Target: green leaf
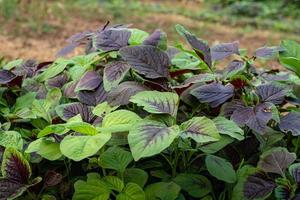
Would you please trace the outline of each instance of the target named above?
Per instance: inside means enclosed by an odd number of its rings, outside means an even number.
[[[126,110],[119,110],[115,111],[106,115],[103,120],[102,125],[102,127],[107,127],[124,124],[133,124],[141,120],[141,119],[138,115],[133,112]]]
[[[36,77],[36,81],[37,80],[41,82],[45,81],[53,77],[54,77],[62,72],[70,62],[71,61],[61,58],[60,58],[57,60],[44,71]]]
[[[11,147],[15,148],[19,150],[22,150],[23,148],[23,140],[21,134],[15,131],[3,131],[5,132],[0,132],[0,146],[6,147]]]
[[[227,119],[223,117],[216,117],[218,118],[214,118],[213,120],[220,134],[224,134],[229,136],[238,140],[243,140],[244,138],[244,131],[233,121]]]
[[[99,175],[97,174],[91,173],[87,175],[87,181],[78,180],[80,181],[78,181],[74,184],[75,192],[72,199],[75,200],[108,200],[110,195],[111,190],[110,190],[105,181],[101,180]]]
[[[119,172],[123,173],[128,165],[131,163],[133,159],[131,153],[122,149],[122,148],[115,146],[116,147],[111,147],[101,154],[99,159],[99,163],[102,168],[113,169]]]
[[[165,183],[167,182],[158,182],[147,186],[145,190],[146,198],[148,200],[158,200],[156,199],[163,200],[174,200],[178,197],[180,190],[180,186],[173,182]]]
[[[14,108],[14,113],[15,113],[20,110],[26,108],[31,108],[32,102],[35,100],[36,94],[35,92],[29,92],[24,95],[17,98],[16,101]]]
[[[145,194],[141,187],[140,186],[134,183],[128,183],[122,193],[118,194],[116,198],[118,200],[145,200]]]
[[[23,61],[23,59],[16,59],[18,60],[14,60],[9,62],[2,67],[2,68],[6,70],[10,70],[17,66],[21,65]]]
[[[124,182],[127,183],[132,182],[137,184],[142,188],[144,187],[148,179],[148,175],[147,172],[141,169],[137,168],[128,168],[130,169],[126,169],[124,173]]]
[[[281,42],[281,47],[285,50],[280,53],[279,60],[282,65],[288,69],[294,72],[300,77],[300,44],[294,41],[290,40],[285,40]]]
[[[109,189],[114,190],[120,192],[123,190],[124,186],[124,184],[122,180],[117,177],[113,176],[105,176],[102,180],[104,181]]]
[[[138,93],[130,98],[130,101],[137,104],[138,106],[142,106],[144,110],[151,113],[162,114],[160,113],[169,114],[173,116],[176,116],[179,103],[179,98],[177,94],[175,93],[166,92],[150,91],[143,91]]]
[[[212,191],[212,186],[210,182],[207,178],[203,176],[198,174],[193,174],[184,173],[177,175],[173,180],[174,182],[180,186],[182,190],[186,191],[189,195],[196,198],[200,198],[203,197],[208,194]]]
[[[97,133],[97,132],[96,128],[92,125],[88,123],[84,122],[69,122],[64,126],[69,129],[76,132],[87,135],[96,135]]]
[[[263,153],[260,157],[260,159],[257,166],[261,169],[266,172],[279,174],[283,176],[284,176],[285,171],[289,165],[293,163],[296,159],[297,158],[295,153],[290,153],[286,148],[280,147],[275,147]]]
[[[40,117],[44,119],[49,123],[50,123],[52,119],[51,118],[49,111],[50,107],[45,100],[37,100],[37,99],[32,102],[32,110],[33,114],[34,114],[38,117]]]
[[[159,153],[168,147],[179,134],[179,127],[177,126],[167,127],[166,125],[159,122],[147,120],[144,120],[133,126],[129,133],[128,138],[128,142],[133,156],[136,161],[143,157],[147,157],[152,156]]]
[[[38,133],[37,137],[40,138],[48,135],[53,133],[58,135],[62,135],[68,132],[70,130],[66,129],[65,124],[52,124],[47,126],[42,130]]]
[[[93,114],[97,116],[102,117],[110,113],[118,108],[118,106],[111,107],[106,101],[105,102],[98,104],[92,111]]]
[[[213,121],[209,119],[206,117],[193,117],[193,118],[185,122],[183,122],[180,126],[181,131],[182,129],[181,137],[184,138],[191,138],[197,142],[200,143],[210,142],[214,141],[218,141],[221,137],[217,128]]]
[[[79,161],[84,159],[95,154],[108,142],[111,137],[111,134],[107,133],[101,133],[96,135],[90,136],[75,136],[69,135],[64,138],[60,144],[60,149],[63,155],[75,161]]]
[[[138,29],[128,29],[131,33],[128,43],[131,45],[138,45],[143,43],[143,41],[150,35],[146,32]]]
[[[45,158],[51,161],[57,160],[62,157],[62,154],[60,150],[60,146],[59,144],[55,142],[54,138],[40,138],[30,143],[25,152],[27,153],[31,153],[35,152],[44,158]]]
[[[230,183],[234,183],[236,180],[236,174],[231,163],[224,159],[213,155],[208,155],[205,160],[205,162],[207,169],[211,175],[215,177],[219,180],[226,181],[224,182]]]
[[[208,143],[201,145],[200,150],[208,154],[213,154],[224,148],[226,146],[234,141],[235,140],[231,137],[224,135],[222,135],[219,141]]]

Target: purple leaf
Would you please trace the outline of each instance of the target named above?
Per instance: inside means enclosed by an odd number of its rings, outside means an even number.
[[[77,96],[80,102],[81,102],[90,106],[96,106],[96,105],[105,101],[107,97],[107,94],[105,90],[104,91],[103,83],[102,83],[94,90],[89,91],[87,90],[82,90],[78,92]]]
[[[235,41],[236,42],[228,43],[224,43],[218,44],[212,47],[211,48],[211,56],[213,61],[220,60],[221,60],[233,54],[239,54],[239,42]]]
[[[230,62],[226,69],[226,76],[229,77],[236,75],[238,73],[244,69],[245,65],[243,61],[237,60],[232,60],[234,61]]]
[[[78,83],[79,82],[70,81],[72,82],[70,82],[65,85],[64,91],[63,93],[65,97],[70,98],[77,98],[77,94],[75,93],[75,89]]]
[[[31,170],[30,166],[28,162],[23,156],[22,154],[13,148],[6,148],[5,152],[4,152],[1,170],[2,172],[2,176],[16,183],[23,184],[28,184],[29,180],[31,176]]]
[[[118,85],[122,80],[128,71],[129,71],[130,67],[126,62],[120,61],[113,61],[106,65],[104,69],[103,76],[104,87],[106,91],[110,91],[110,90]]]
[[[96,117],[92,114],[92,110],[91,108],[87,106],[82,104],[83,103],[75,102],[77,103],[64,104],[57,107],[56,110],[57,114],[64,120],[66,121],[71,118],[79,114],[80,114],[81,117],[83,121],[88,122],[92,122],[95,118]]]
[[[277,53],[278,53],[284,50],[282,47],[274,46],[272,47],[261,47],[257,49],[255,53],[256,57],[270,59],[275,57]]]
[[[207,73],[203,73],[205,74],[201,74],[195,75],[187,79],[183,82],[183,84],[176,86],[171,87],[173,88],[183,88],[187,87],[192,84],[196,83],[200,83],[214,81],[215,79],[215,75]]]
[[[14,199],[21,195],[22,193],[26,191],[27,188],[26,185],[22,184],[6,178],[0,178],[0,199],[3,200],[10,199]]]
[[[181,53],[179,52],[181,51],[176,48],[172,47],[168,47],[167,52],[168,55],[170,59],[173,59],[174,58],[176,54]]]
[[[108,101],[110,105],[114,106],[121,105],[125,105],[129,104],[129,101],[130,97],[138,93],[139,92],[148,90],[150,89],[141,84],[133,81],[128,81],[122,83],[117,87],[108,93],[107,100]]]
[[[15,77],[16,79],[16,75],[8,70],[0,70],[0,84],[6,84],[13,80]]]
[[[295,181],[298,185],[299,187],[300,183],[300,163],[295,163],[289,166],[289,171],[290,175],[294,178]]]
[[[177,31],[180,35],[184,37],[194,50],[201,59],[203,59],[208,66],[209,67],[213,66],[212,65],[211,51],[210,48],[206,42],[200,39],[199,39],[193,34],[186,30],[183,26],[179,25],[176,25],[175,27]]]
[[[282,117],[281,117],[279,126],[280,130],[286,133],[291,132],[293,136],[299,136],[300,134],[300,113],[295,112],[291,112],[286,115]]]
[[[153,33],[144,40],[143,45],[149,45],[158,47],[159,45],[159,44],[164,37],[166,37],[166,34],[159,29],[156,29]]]
[[[95,47],[104,51],[112,51],[119,50],[119,49],[128,45],[128,41],[130,37],[131,33],[131,32],[125,29],[122,29],[110,28],[98,33],[95,37]]]
[[[58,87],[56,88],[61,88],[67,83],[68,79],[68,75],[66,73],[62,73],[64,74],[61,74],[53,78],[52,78],[47,81],[47,85],[51,88]]]
[[[60,183],[61,182],[63,177],[61,176],[63,175],[54,171],[47,171],[45,175],[44,182],[45,182],[45,186],[47,187],[51,187],[56,185]]]
[[[264,102],[270,102],[274,104],[280,104],[283,102],[284,98],[287,93],[287,91],[285,88],[277,86],[273,84],[266,84],[264,85],[259,85],[257,88],[257,93],[259,96],[261,101]]]
[[[68,45],[64,47],[56,53],[56,57],[59,57],[64,56],[70,53],[78,46],[79,46],[79,43],[72,43],[68,44]]]
[[[168,56],[166,53],[155,47],[147,45],[143,45],[139,46],[135,46],[125,47],[123,48],[119,51],[123,59],[129,63],[138,73],[145,75],[145,77],[153,79],[163,77],[167,79],[169,75],[168,71],[168,67],[170,66],[170,61]]]
[[[271,103],[267,102],[258,105],[254,107],[241,107],[236,109],[231,116],[231,120],[232,120],[241,126],[246,125],[253,130],[259,133],[263,133],[265,132],[267,128],[267,124],[272,118],[272,109],[274,105]]]
[[[219,83],[212,83],[204,85],[203,85],[199,87],[192,90],[191,93],[194,96],[201,102],[207,103],[213,108],[218,106],[222,104],[229,99],[234,95],[234,87],[230,84],[229,84],[225,86]]]
[[[275,173],[283,176],[285,175],[285,171],[296,159],[297,158],[295,153],[290,153],[286,148],[280,147],[275,147],[263,153],[260,157],[260,159],[258,163],[258,168],[262,169],[265,172],[271,173]]]
[[[231,117],[232,113],[233,114],[235,110],[242,108],[246,107],[245,106],[242,101],[235,99],[234,100],[230,102],[225,102],[227,103],[223,104],[221,111],[224,116],[227,117]]]
[[[94,71],[87,71],[79,81],[75,89],[76,92],[83,90],[93,90],[97,88],[102,82],[102,79],[98,73]]]
[[[265,174],[258,172],[247,177],[246,181],[244,184],[244,190],[243,188],[244,193],[244,197],[245,197],[248,199],[264,199],[272,192],[276,185],[273,181],[267,178]]]

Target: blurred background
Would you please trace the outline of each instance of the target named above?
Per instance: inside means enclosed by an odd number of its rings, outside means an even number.
[[[179,37],[174,29],[175,24],[180,23],[211,44],[218,42],[240,41],[240,46],[251,50],[266,45],[278,45],[281,39],[293,39],[300,42],[300,0],[0,0],[0,59],[8,60],[18,58],[33,58],[41,61],[45,61],[54,59],[56,52],[66,44],[65,40],[75,33],[87,30],[94,30],[109,20],[112,24],[121,23],[132,23],[134,27],[142,29],[150,32],[157,28],[163,29],[167,33],[171,43],[178,41]]]

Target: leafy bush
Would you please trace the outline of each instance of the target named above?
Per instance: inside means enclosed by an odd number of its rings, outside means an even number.
[[[0,140],[2,160],[0,187],[0,199],[72,199],[76,200],[101,199],[165,200],[194,199],[299,199],[300,165],[297,161],[300,144],[300,44],[286,39],[278,46],[258,48],[253,56],[248,56],[240,50],[238,42],[222,43],[211,46],[188,31],[181,25],[176,26],[177,32],[185,38],[191,49],[179,43],[174,47],[168,46],[166,34],[160,30],[155,30],[152,34],[124,25],[109,26],[107,24],[94,32],[88,31],[74,35],[69,40],[70,44],[58,53],[64,55],[80,45],[86,45],[87,54],[70,58],[59,58],[52,62],[38,63],[32,60],[15,60],[3,66],[0,72],[1,96],[0,102],[1,122]],[[276,59],[291,72],[260,68],[256,60]]]

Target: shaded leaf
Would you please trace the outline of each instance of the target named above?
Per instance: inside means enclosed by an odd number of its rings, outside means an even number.
[[[113,176],[104,176],[106,177],[102,177],[104,178],[102,179],[111,190],[114,190],[120,192],[123,190],[124,186],[124,184],[122,180],[117,177]]]
[[[300,182],[300,163],[295,163],[291,165],[290,165],[288,169],[289,170],[289,174],[294,178],[295,181],[299,186]]]
[[[226,69],[226,77],[229,78],[234,76],[240,73],[241,72],[243,72],[246,66],[244,62],[239,60],[234,60],[232,61],[231,61],[228,65]]]
[[[173,116],[176,116],[179,103],[179,98],[177,94],[175,93],[166,92],[150,91],[143,91],[138,93],[130,98],[130,101],[137,104],[138,106],[142,106],[144,110],[148,111],[146,112],[161,114],[159,113],[169,114]]]
[[[219,151],[224,148],[229,144],[233,142],[235,140],[232,137],[221,135],[221,137],[218,141],[204,144],[202,145],[201,146],[199,149],[204,152],[208,154],[213,154]]]
[[[103,180],[101,180],[99,175],[90,173],[90,174],[87,175],[87,181],[84,181],[80,180],[76,181],[74,185],[75,191],[72,199],[75,200],[84,200],[91,199],[104,200],[108,200],[110,195],[111,190],[109,188]]]
[[[22,184],[6,178],[0,178],[0,198],[1,200],[14,199],[22,195],[22,193],[26,191],[27,189],[26,185]]]
[[[51,187],[56,185],[60,183],[61,182],[63,177],[61,176],[63,175],[54,171],[47,171],[45,175],[44,182],[46,187]]]
[[[269,196],[272,192],[275,187],[276,186],[274,182],[266,177],[263,173],[258,173],[260,172],[253,174],[247,177],[246,181],[244,184],[244,196],[248,199],[257,199],[261,198],[263,199]]]
[[[141,187],[140,186],[134,183],[128,183],[122,192],[116,196],[116,200],[145,200],[145,194]]]
[[[211,83],[209,84],[203,85],[196,88],[191,91],[191,94],[197,98],[200,102],[209,103],[210,106],[212,107],[216,107],[222,104],[233,96],[234,92],[234,88],[233,85],[229,84],[228,84],[225,86],[221,85],[223,84],[215,83]]]
[[[180,190],[180,186],[173,182],[156,182],[158,183],[154,183],[147,186],[145,190],[146,198],[148,200],[158,200],[156,199],[165,200],[174,200],[178,197]],[[163,192],[160,191],[165,191]]]
[[[218,130],[213,121],[209,119],[206,117],[193,117],[193,118],[185,122],[183,122],[180,126],[181,131],[182,129],[181,137],[186,138],[191,138],[197,142],[199,143],[203,143],[212,141],[216,141],[220,139],[220,136]]]
[[[180,186],[182,190],[186,191],[189,195],[196,198],[200,198],[206,195],[211,192],[212,188],[212,186],[209,180],[205,177],[201,175],[197,174],[195,174],[181,173],[174,178],[173,181]]]
[[[145,75],[145,77],[150,78],[166,78],[169,76],[168,72],[168,68],[170,64],[170,61],[168,55],[164,52],[157,48],[149,45],[142,45],[140,46],[134,46],[126,47],[122,48],[119,52],[124,60],[129,64],[139,73]]]
[[[67,74],[66,73],[62,73],[64,74],[61,74],[48,80],[47,83],[48,87],[51,88],[55,87],[60,88],[62,88],[67,82],[69,78]]]
[[[142,188],[144,187],[148,179],[148,175],[147,172],[141,169],[137,168],[129,168],[125,170],[124,175],[124,182],[127,183],[132,182],[137,184]]]
[[[220,180],[224,181],[228,183],[234,183],[236,180],[236,174],[231,163],[224,159],[223,158],[212,155],[207,155],[205,161],[206,166],[209,173],[213,176]]]
[[[159,122],[147,120],[142,120],[144,121],[139,122],[133,126],[128,135],[128,142],[133,156],[136,161],[143,157],[147,157],[152,156],[159,153],[168,147],[179,134],[179,130],[178,126],[167,127],[163,124]]]
[[[102,168],[113,169],[119,172],[124,173],[124,172],[126,168],[133,160],[132,156],[130,152],[126,151],[119,147],[111,147],[99,156],[99,163]]]
[[[296,158],[296,154],[294,153],[290,153],[286,148],[280,147],[275,147],[263,153],[260,157],[260,159],[258,163],[258,167],[264,171],[267,172],[279,174],[284,176],[284,172],[287,168],[288,166],[294,162]]]

